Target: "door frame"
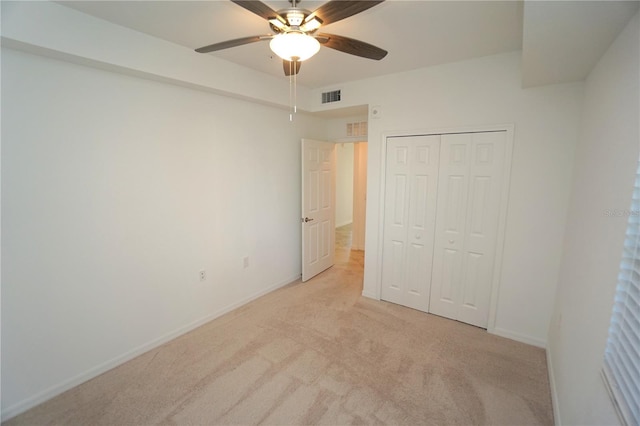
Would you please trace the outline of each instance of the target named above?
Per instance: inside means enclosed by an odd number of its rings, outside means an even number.
[[[368,140],[355,142],[354,151],[354,189],[353,197],[354,201],[353,212],[352,243],[351,250],[365,251],[366,234],[365,230],[366,218],[367,179]]]
[[[358,136],[356,137],[350,137],[334,139],[329,141],[338,144],[344,144],[349,143],[354,145],[353,197],[354,201],[353,209],[352,236],[352,243],[351,250],[364,251],[366,240],[366,216],[367,212],[366,203],[367,189],[368,191],[367,180],[368,158],[369,141],[367,136]],[[366,148],[362,149],[363,145]]]
[[[506,223],[509,200],[509,195],[515,124],[510,123],[506,124],[460,126],[444,128],[435,128],[423,130],[391,131],[382,133],[381,153],[379,198],[380,202],[378,213],[379,217],[377,233],[377,261],[376,298],[381,301],[382,285],[382,271],[385,213],[385,196],[387,149],[387,138],[398,137],[437,135],[463,133],[478,133],[502,131],[506,132],[506,139],[503,181],[501,191],[501,201],[495,258],[492,277],[491,294],[487,331],[493,333],[495,328],[504,250]]]

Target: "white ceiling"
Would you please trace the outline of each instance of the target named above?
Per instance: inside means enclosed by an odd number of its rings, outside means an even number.
[[[552,79],[570,81],[578,74],[583,78],[593,65],[593,56],[597,60],[622,28],[632,16],[638,5],[638,1],[570,2],[534,2],[535,8],[523,7],[523,1],[466,1],[389,0],[364,12],[322,28],[322,32],[332,33],[361,40],[388,50],[389,54],[380,61],[368,60],[325,48],[303,64],[297,82],[310,88],[333,86],[343,82],[523,49],[524,65],[530,64],[529,85],[553,83]],[[117,24],[193,49],[206,45],[240,37],[271,33],[265,20],[226,0],[208,1],[93,1],[63,1],[59,3]],[[267,42],[260,42],[208,54],[260,71],[284,78],[281,60],[271,53]],[[575,11],[582,11],[576,15],[587,23],[579,31],[595,34],[577,48],[590,52],[589,59],[579,58],[575,61],[561,42],[574,26],[564,24],[576,21]],[[300,7],[315,11],[324,1],[302,0]],[[289,6],[289,2],[264,0],[274,11]],[[584,38],[581,32],[579,37],[569,37],[571,50]],[[552,4],[565,3],[564,12],[557,16]],[[601,4],[601,7],[584,7],[586,3]],[[533,55],[527,53],[527,45],[532,46]],[[563,65],[558,62],[558,56],[566,60]],[[614,18],[600,20],[603,14]],[[569,80],[564,73],[563,68],[568,68]],[[526,38],[523,46],[523,26]],[[530,19],[526,10],[532,10]]]
[[[529,87],[583,80],[638,9],[640,3],[636,1],[583,1],[579,2],[561,1],[547,2],[527,1],[524,12],[525,17],[523,33],[523,87]]]

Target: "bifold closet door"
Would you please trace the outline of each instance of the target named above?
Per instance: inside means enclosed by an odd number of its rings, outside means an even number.
[[[438,173],[440,136],[395,137],[387,139],[387,157],[385,187],[385,203],[383,241],[382,285],[381,294],[382,299],[427,312],[429,307],[429,302],[431,281],[438,181]]]
[[[429,312],[484,328],[488,325],[500,212],[506,138],[506,131],[442,135],[440,149],[440,164],[433,269]]]

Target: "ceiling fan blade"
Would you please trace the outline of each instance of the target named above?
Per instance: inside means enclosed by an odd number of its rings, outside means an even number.
[[[364,11],[384,1],[385,0],[330,0],[330,1],[321,6],[312,13],[312,16],[316,16],[322,20],[323,26],[349,17]]]
[[[285,75],[285,76],[289,76],[293,74],[298,74],[300,70],[301,65],[301,61],[294,61],[296,62],[291,61],[283,60],[283,67]]]
[[[370,44],[354,39],[337,35],[323,33],[314,35],[322,45],[342,52],[374,60],[380,60],[386,56],[388,52],[385,50]]]
[[[195,49],[196,52],[201,53],[207,53],[247,44],[264,40],[269,38],[269,36],[250,36],[226,41],[218,43],[213,44]]]
[[[234,3],[259,16],[267,20],[278,16],[277,12],[272,9],[267,5],[260,1],[256,0],[230,0]]]

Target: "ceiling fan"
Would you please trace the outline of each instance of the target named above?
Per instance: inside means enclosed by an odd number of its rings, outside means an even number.
[[[280,10],[276,12],[264,3],[258,0],[230,0],[234,3],[267,20],[274,34],[252,36],[235,39],[213,44],[196,49],[200,53],[207,53],[251,43],[270,40],[270,49],[283,59],[284,75],[289,76],[299,73],[301,62],[316,54],[321,45],[346,53],[374,60],[379,60],[385,57],[388,52],[380,48],[358,40],[338,35],[316,32],[321,26],[330,24],[362,12],[384,1],[385,0],[331,0],[312,12],[298,7],[299,0],[289,0],[292,7]]]

